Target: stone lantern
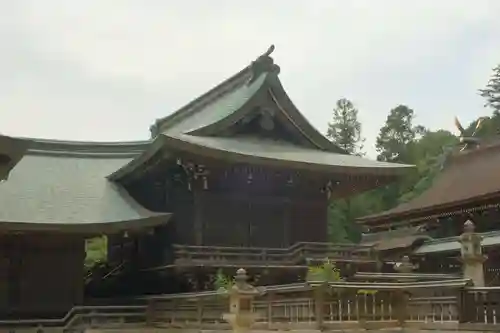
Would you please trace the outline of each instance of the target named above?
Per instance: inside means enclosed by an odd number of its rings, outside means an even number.
[[[237,270],[234,285],[227,291],[229,296],[229,313],[223,314],[223,319],[229,322],[234,332],[247,332],[255,322],[257,318],[257,314],[253,312],[253,300],[255,297],[264,293],[263,289],[254,287],[247,282],[248,278],[246,271],[242,268]]]
[[[473,280],[474,286],[482,287],[485,285],[484,276],[484,269],[483,265],[487,257],[483,254],[482,247],[482,236],[475,232],[475,225],[471,220],[467,220],[464,225],[464,231],[460,236],[458,240],[461,246],[461,259],[463,266],[463,277]]]

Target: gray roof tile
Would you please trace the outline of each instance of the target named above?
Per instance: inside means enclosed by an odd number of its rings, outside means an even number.
[[[84,225],[101,224],[139,220],[146,220],[150,218],[166,218],[166,214],[159,214],[151,212],[141,207],[119,187],[106,179],[106,176],[130,161],[132,157],[113,157],[109,155],[100,157],[33,154],[28,153],[13,170],[8,180],[0,185],[0,221],[21,225],[29,223],[34,223],[42,225]]]
[[[293,168],[293,163],[308,168],[326,168],[332,172],[342,168],[348,168],[350,172],[367,173],[378,172],[383,174],[385,170],[390,174],[400,171],[404,173],[404,170],[413,166],[371,160],[357,156],[328,152],[301,147],[289,143],[256,138],[238,138],[206,137],[186,135],[180,135],[175,138],[182,141],[202,147],[211,149],[217,152],[228,152],[233,154],[238,157],[258,158],[263,162],[267,161],[286,162],[290,162],[289,166]]]

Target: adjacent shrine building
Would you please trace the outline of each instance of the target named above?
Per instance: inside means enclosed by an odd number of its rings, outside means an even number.
[[[310,261],[330,257],[337,261],[368,265],[376,263],[371,246],[332,245],[327,242],[327,206],[329,201],[371,189],[397,180],[410,166],[379,162],[349,155],[328,140],[309,123],[287,95],[278,77],[279,69],[270,56],[272,48],[247,67],[179,110],[156,122],[151,129],[151,140],[142,142],[100,143],[32,140],[23,157],[11,171],[8,180],[0,185],[0,312],[4,314],[64,312],[83,301],[84,239],[98,235],[108,235],[108,252],[107,273],[90,275],[88,290],[93,295],[119,296],[129,293],[152,293],[209,288],[216,270],[244,265],[253,275],[271,283],[286,281],[294,270],[303,270]]]
[[[484,238],[483,245],[488,256],[485,266],[487,284],[500,284],[500,228],[498,224],[500,216],[500,139],[497,137],[487,140],[476,139],[474,144],[461,145],[448,156],[441,172],[436,178],[430,188],[414,199],[395,208],[382,213],[364,217],[357,221],[371,231],[364,238],[363,244],[373,246],[378,250],[383,252],[386,260],[394,259],[404,254],[411,254],[418,263],[422,272],[447,272],[456,273],[460,272],[461,266],[458,260],[460,249],[458,237],[461,233],[465,222],[469,220],[475,224],[476,229]]]

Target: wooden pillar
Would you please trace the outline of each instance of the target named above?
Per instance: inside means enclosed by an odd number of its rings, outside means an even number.
[[[202,191],[195,187],[194,186],[192,194],[193,195],[194,215],[194,219],[193,223],[195,240],[195,244],[199,246],[203,245],[203,206],[203,200]]]
[[[247,218],[242,220],[247,222],[247,230],[246,239],[242,240],[247,247],[255,247],[254,228],[253,224],[254,220],[254,216],[252,210],[254,205],[250,198],[247,198],[246,201],[245,211]]]
[[[7,294],[8,304],[9,308],[16,308],[21,304],[19,304],[21,292],[21,278],[20,274],[21,270],[21,260],[23,255],[20,244],[21,238],[14,235],[12,236],[8,236],[7,239],[9,259],[8,280],[8,287]]]
[[[459,317],[458,319],[459,323],[466,323],[475,322],[477,318],[477,293],[469,292],[465,289],[461,289],[458,298],[457,296],[458,302],[458,309]]]
[[[284,242],[283,246],[285,247],[289,247],[292,245],[291,234],[291,208],[292,206],[290,197],[285,200],[284,207],[284,228],[283,232],[284,238]]]

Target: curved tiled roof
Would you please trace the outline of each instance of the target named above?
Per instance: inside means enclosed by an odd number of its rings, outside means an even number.
[[[398,175],[410,166],[373,161],[361,157],[348,155],[316,130],[294,106],[278,79],[279,68],[269,56],[272,48],[249,66],[176,112],[158,121],[151,129],[153,140],[134,142],[103,143],[32,140],[30,150],[11,173],[11,178],[0,186],[0,223],[0,228],[7,226],[12,229],[26,228],[80,230],[111,230],[164,222],[169,215],[150,212],[137,204],[119,185],[112,182],[144,168],[157,157],[162,158],[180,150],[190,151],[203,156],[215,156],[221,159],[254,164],[277,164],[289,168],[318,170],[334,173],[339,172],[365,174]],[[221,133],[230,132],[231,128],[260,112],[266,112],[287,129],[293,138],[288,143],[265,139],[256,135],[252,138],[222,137]]]
[[[245,138],[241,137],[236,140],[232,138],[191,136],[192,135],[183,135],[176,138],[165,137],[166,142],[173,147],[176,147],[199,154],[224,158],[237,162],[258,163],[271,165],[286,162],[288,167],[298,169],[305,169],[335,172],[345,172],[355,174],[369,174],[392,175],[406,171],[407,168],[413,166],[371,160],[352,155],[341,154],[297,146],[286,142],[254,138]]]
[[[357,156],[351,156],[331,142],[312,126],[294,105],[286,93],[278,77],[278,66],[274,64],[274,60],[266,53],[240,72],[171,115],[157,121],[151,130],[155,141],[142,155],[111,175],[109,179],[118,180],[132,174],[160,153],[167,155],[169,151],[186,150],[202,155],[215,156],[221,159],[243,162],[251,164],[271,164],[298,169],[314,169],[332,173],[337,172],[394,176],[407,171],[410,166],[374,161]],[[273,141],[256,135],[252,138],[234,137],[222,134],[236,124],[240,124],[260,110],[272,109],[274,120],[285,125],[300,144],[296,144]],[[255,65],[260,69],[256,72]]]
[[[0,185],[0,228],[17,229],[60,230],[96,233],[138,228],[163,223],[168,220],[169,214],[154,213],[145,209],[135,202],[121,187],[107,180],[106,176],[130,161],[146,146],[147,142],[123,143],[93,143],[32,140],[32,147],[13,170],[8,180]]]
[[[461,152],[452,156],[444,169],[436,178],[430,188],[414,199],[384,212],[360,218],[358,222],[373,224],[382,221],[400,219],[411,216],[424,217],[438,211],[446,212],[451,211],[470,202],[486,200],[492,196],[500,196],[500,142],[496,144]]]

